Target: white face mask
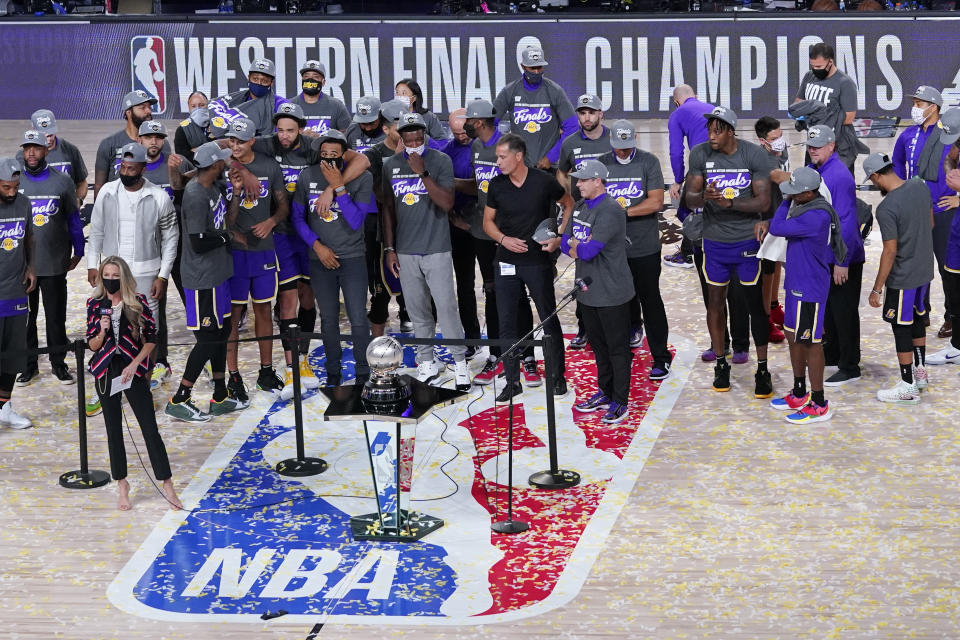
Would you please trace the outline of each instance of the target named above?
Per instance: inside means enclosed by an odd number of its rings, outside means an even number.
[[[918,125],[922,125],[925,121],[926,117],[925,112],[927,110],[920,107],[913,106],[911,110],[911,117],[914,122]]]
[[[787,144],[785,137],[782,136],[770,142],[769,143],[772,149],[777,152],[782,152],[786,148]]]
[[[415,153],[422,156],[425,150],[426,145],[424,144],[417,147],[411,148],[406,146],[406,152],[409,154],[407,155]]]
[[[409,107],[411,103],[411,98],[408,96],[395,95],[395,99],[397,100]]]
[[[618,154],[614,153],[614,156],[617,162],[622,165],[629,165],[633,157],[633,153],[626,158],[621,158]]]

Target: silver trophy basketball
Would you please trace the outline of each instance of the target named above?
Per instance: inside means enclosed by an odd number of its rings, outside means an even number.
[[[365,383],[361,396],[363,401],[380,405],[386,405],[404,402],[410,398],[411,392],[409,382],[405,376],[401,376],[395,372],[401,367],[403,356],[403,349],[399,342],[390,336],[382,336],[373,339],[367,348],[366,353],[371,373],[369,380]]]

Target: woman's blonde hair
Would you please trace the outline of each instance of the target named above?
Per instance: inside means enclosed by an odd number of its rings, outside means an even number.
[[[139,337],[142,320],[143,306],[137,298],[136,281],[126,261],[118,256],[110,256],[103,260],[99,266],[96,286],[91,297],[95,299],[105,299],[108,295],[103,285],[103,273],[106,266],[115,265],[120,270],[120,292],[125,314],[129,323],[133,329],[135,337]]]

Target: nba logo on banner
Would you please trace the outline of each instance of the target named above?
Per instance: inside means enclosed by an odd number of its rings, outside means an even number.
[[[137,36],[131,39],[131,67],[132,89],[144,91],[159,101],[151,107],[154,114],[163,114],[166,109],[165,56],[165,45],[163,39],[158,36]]]

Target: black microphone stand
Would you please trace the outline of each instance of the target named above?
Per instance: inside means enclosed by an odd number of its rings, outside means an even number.
[[[550,470],[531,475],[528,481],[536,487],[557,489],[575,486],[580,483],[580,476],[576,472],[558,469],[552,382],[553,378],[548,353],[550,349],[544,349],[545,358],[546,388],[548,420],[548,444],[551,466]],[[509,396],[508,439],[508,497],[507,520],[492,523],[491,529],[498,533],[510,534],[523,532],[529,529],[529,523],[513,519],[512,509],[513,489],[513,452],[514,394]],[[501,354],[494,363],[494,369],[515,351],[537,331],[543,328],[545,324],[575,299],[579,284],[561,299],[557,306],[549,315]],[[563,338],[550,336],[548,340]],[[496,394],[495,377],[494,379],[494,394]]]

